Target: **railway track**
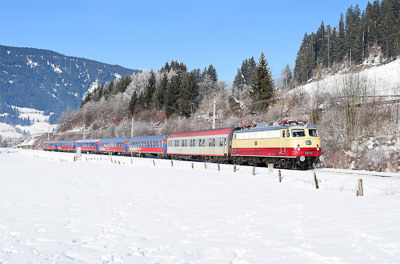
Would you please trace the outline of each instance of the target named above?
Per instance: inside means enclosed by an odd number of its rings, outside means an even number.
[[[387,173],[363,171],[340,170],[337,169],[321,168],[316,168],[314,169],[320,173],[333,173],[347,175],[364,176],[368,177],[372,177],[389,178],[396,179],[400,180],[400,173],[396,174],[397,173]]]

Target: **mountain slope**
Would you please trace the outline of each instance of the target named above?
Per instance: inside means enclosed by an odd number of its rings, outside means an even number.
[[[23,48],[4,46],[0,45],[0,103],[3,114],[11,111],[6,111],[11,106],[26,107],[45,111],[46,114],[55,113],[51,115],[50,122],[56,122],[62,112],[69,108],[73,110],[78,108],[84,95],[88,89],[100,83],[111,81],[139,71],[125,68],[117,65],[112,65],[82,58],[67,56],[53,51],[31,48]]]

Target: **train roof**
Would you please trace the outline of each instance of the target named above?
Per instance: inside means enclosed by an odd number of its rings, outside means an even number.
[[[224,135],[228,135],[234,130],[238,128],[232,127],[228,128],[214,129],[195,131],[185,132],[172,134],[168,136],[168,139],[172,138],[191,137],[205,136]]]
[[[129,138],[127,137],[122,137],[120,138],[103,138],[98,141],[101,142],[107,142],[122,141],[129,141]]]
[[[144,140],[164,140],[168,138],[168,135],[158,135],[156,136],[149,136],[135,137],[129,138],[129,141]]]
[[[168,135],[159,135],[157,136],[149,136],[133,137],[115,138],[110,138],[100,139],[99,142],[106,142],[123,141],[130,141],[147,140],[160,140],[167,139],[168,137]]]
[[[309,128],[316,128],[316,126],[312,125],[293,125],[289,126],[276,126],[252,128],[235,131],[235,133],[244,133],[262,131],[267,131],[285,129],[291,129],[296,128],[300,129]]]
[[[95,143],[99,142],[100,139],[81,139],[76,141],[78,143]]]

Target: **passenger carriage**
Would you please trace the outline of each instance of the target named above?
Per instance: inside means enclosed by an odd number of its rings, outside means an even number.
[[[76,141],[74,140],[62,140],[57,142],[57,150],[64,151],[74,151],[76,146]]]
[[[167,141],[168,135],[162,135],[158,136],[152,136],[134,137],[128,138],[128,151],[132,154],[139,154],[157,156],[166,156],[167,150]]]
[[[168,136],[168,154],[175,158],[190,159],[195,159],[200,157],[203,159],[210,159],[229,162],[230,144],[233,133],[237,128],[223,128],[221,129],[195,131],[172,134]]]
[[[57,141],[44,141],[43,146],[43,150],[57,150]]]
[[[80,149],[83,152],[92,152],[94,153],[99,151],[99,143],[100,139],[82,139],[76,141],[76,149]]]
[[[124,153],[128,151],[128,146],[129,138],[107,138],[103,139],[99,139],[99,150],[100,152],[113,153],[120,153],[118,154]]]

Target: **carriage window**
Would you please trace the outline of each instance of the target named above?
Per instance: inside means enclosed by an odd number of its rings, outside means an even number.
[[[283,137],[285,137],[285,130],[283,130],[282,133]]]
[[[228,145],[227,144],[227,138],[224,138],[224,146]]]
[[[292,129],[292,133],[293,137],[304,137],[305,135],[305,131],[302,129]]]
[[[202,139],[202,145],[204,148],[205,144],[205,139]]]
[[[212,146],[215,147],[215,138],[213,138],[212,141]]]
[[[315,129],[309,129],[309,136],[312,137],[318,137],[317,130]]]
[[[220,146],[224,146],[224,138],[220,138]]]
[[[255,142],[255,146],[257,146],[258,142],[256,140]]]

